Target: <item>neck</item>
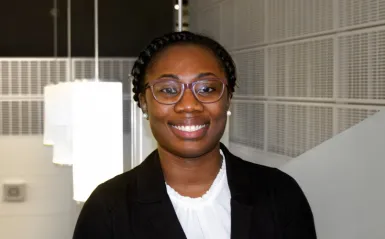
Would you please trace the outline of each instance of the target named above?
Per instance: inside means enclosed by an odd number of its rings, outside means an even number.
[[[197,158],[181,158],[169,152],[160,146],[158,146],[160,161],[165,179],[168,185],[170,186],[180,194],[184,196],[195,197],[200,197],[209,190],[219,171],[222,163],[222,157],[220,153],[219,143],[213,150]]]

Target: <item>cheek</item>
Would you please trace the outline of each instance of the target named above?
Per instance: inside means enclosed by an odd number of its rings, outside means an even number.
[[[150,123],[155,125],[160,123],[164,122],[166,117],[170,114],[173,109],[171,105],[165,105],[158,103],[152,96],[146,98],[147,102],[147,108],[149,116],[149,119]]]

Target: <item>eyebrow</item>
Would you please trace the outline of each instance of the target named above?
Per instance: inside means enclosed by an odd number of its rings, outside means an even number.
[[[180,79],[177,75],[173,74],[162,74],[162,75],[158,77],[158,79],[165,78],[170,78],[178,80],[180,80]],[[208,76],[212,76],[217,77],[214,73],[210,72],[205,72],[203,73],[199,73],[196,78],[202,78]]]

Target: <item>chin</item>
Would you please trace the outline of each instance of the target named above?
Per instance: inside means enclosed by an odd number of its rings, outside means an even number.
[[[162,148],[176,156],[183,158],[197,158],[212,151],[219,144],[219,140],[218,142],[187,141],[189,140],[182,141],[178,140],[178,142],[171,142],[170,140],[170,144],[162,145],[160,145]]]

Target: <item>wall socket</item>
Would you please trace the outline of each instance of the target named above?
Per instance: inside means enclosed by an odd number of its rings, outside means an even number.
[[[3,186],[3,200],[6,202],[24,202],[26,198],[26,184],[23,182],[5,182]]]

